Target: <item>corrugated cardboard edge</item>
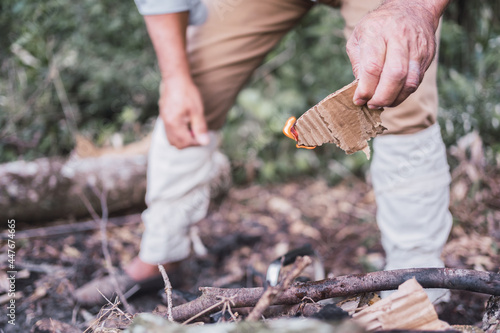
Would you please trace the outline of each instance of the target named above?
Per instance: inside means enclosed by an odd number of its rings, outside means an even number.
[[[421,285],[413,278],[400,285],[396,292],[367,308],[353,315],[355,321],[370,331],[383,330],[403,329],[414,330],[445,330],[450,328],[449,324],[443,321],[439,320],[435,309]]]
[[[369,158],[369,151],[368,140],[383,132],[386,128],[382,126],[380,116],[383,110],[371,110],[364,106],[356,106],[352,101],[354,93],[357,87],[357,80],[335,92],[329,95],[301,116],[296,122],[295,127],[298,134],[298,145],[313,147],[314,146],[319,146],[325,143],[334,143],[348,154],[363,150]]]

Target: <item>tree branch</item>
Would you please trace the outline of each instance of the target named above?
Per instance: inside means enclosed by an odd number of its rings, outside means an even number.
[[[319,281],[295,284],[274,300],[273,304],[286,305],[299,304],[306,295],[314,301],[342,296],[348,296],[362,293],[395,289],[405,281],[414,277],[425,288],[441,288],[470,291],[494,295],[500,295],[500,274],[462,269],[440,268],[418,268],[376,272],[364,274],[343,276]],[[210,288],[199,288],[203,295],[188,303],[173,308],[173,316],[175,321],[183,321],[221,301],[216,297],[233,297],[235,307],[254,307],[263,292],[263,288],[240,288],[236,289]],[[221,310],[221,305],[211,309],[208,313],[213,313]]]
[[[247,318],[248,321],[255,321],[261,318],[264,312],[273,302],[280,294],[289,288],[293,281],[312,261],[309,256],[303,257],[298,257],[295,262],[294,266],[290,272],[286,275],[281,283],[276,286],[270,286],[264,292],[254,308]]]

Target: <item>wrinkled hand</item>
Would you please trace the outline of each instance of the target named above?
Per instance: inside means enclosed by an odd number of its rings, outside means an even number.
[[[189,76],[180,75],[176,77],[171,77],[163,80],[160,89],[160,96],[159,107],[161,119],[163,120],[167,137],[170,143],[174,146],[180,149],[192,146],[209,145],[209,137],[207,133],[207,125],[204,116],[202,99],[199,91]]]
[[[369,108],[375,108],[398,105],[417,89],[423,78],[425,72],[431,64],[436,51],[435,33],[440,17],[417,1],[410,1],[388,0],[377,9],[365,16],[356,27],[347,44],[347,52],[350,59],[355,77],[359,80],[358,87],[353,98],[356,105],[362,105],[367,103]]]

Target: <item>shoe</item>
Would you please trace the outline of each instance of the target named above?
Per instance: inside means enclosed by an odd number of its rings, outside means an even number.
[[[108,300],[113,301],[117,294],[113,281],[112,276],[108,275],[100,278],[95,279],[87,283],[76,290],[74,294],[74,298],[80,305],[88,307],[96,305],[100,305],[106,303],[103,294]],[[164,284],[161,274],[141,281],[135,281],[123,271],[118,271],[115,275],[116,281],[120,290],[124,295],[127,300],[134,295],[163,288]]]

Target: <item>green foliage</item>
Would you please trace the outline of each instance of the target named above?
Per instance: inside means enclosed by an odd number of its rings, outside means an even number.
[[[157,113],[157,88],[159,81],[154,54],[142,18],[131,1],[124,2],[87,0],[72,3],[56,0],[37,2],[30,0],[3,0],[0,4],[0,148],[0,162],[21,158],[29,159],[50,155],[65,155],[73,148],[74,131],[79,131],[100,144],[107,144],[112,136],[119,132],[125,142],[136,140],[150,130]],[[347,173],[362,173],[367,164],[361,152],[348,157],[331,144],[312,151],[296,149],[293,141],[283,136],[281,129],[288,116],[298,116],[327,95],[353,79],[342,32],[343,21],[338,11],[325,6],[316,6],[291,33],[285,37],[255,74],[247,87],[243,90],[228,117],[223,146],[233,162],[238,180],[257,179],[263,181],[282,180],[303,175],[321,174],[334,182]],[[450,7],[443,25],[439,77],[441,103],[440,118],[448,145],[472,130],[477,130],[485,141],[490,161],[498,158],[500,147],[499,139],[500,105],[497,92],[500,86],[500,25],[497,14],[500,10],[498,0],[479,0],[474,2],[457,0]]]
[[[441,40],[439,77],[440,101],[441,106],[439,119],[443,129],[445,142],[449,145],[453,144],[457,139],[474,130],[478,131],[485,144],[487,157],[491,162],[500,157],[500,99],[498,94],[500,87],[500,21],[497,14],[500,10],[500,2],[482,0],[473,2],[461,1],[452,4],[448,10],[443,26]]]
[[[141,16],[137,11],[133,2],[118,3],[107,0],[102,1],[86,0],[73,3],[57,0],[43,2],[6,0],[1,3],[0,24],[2,28],[1,43],[7,46],[0,49],[1,74],[0,87],[0,106],[2,110],[0,117],[0,160],[4,161],[19,158],[33,158],[41,156],[65,154],[72,148],[75,128],[100,142],[105,142],[110,133],[121,132],[126,140],[132,140],[141,135],[141,126],[156,112],[157,88],[160,79],[155,67],[155,58]],[[57,81],[61,82],[61,88],[57,89]],[[134,119],[130,122],[131,111]]]

